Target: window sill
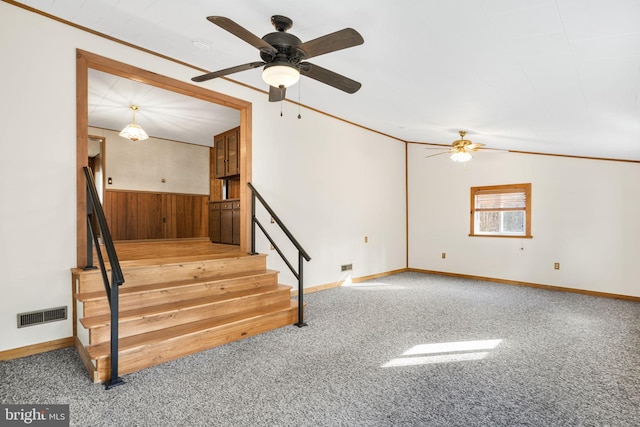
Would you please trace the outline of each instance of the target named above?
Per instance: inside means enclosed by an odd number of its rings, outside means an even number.
[[[530,239],[534,237],[531,235],[511,235],[491,234],[469,234],[469,237],[483,237],[504,238],[513,238]]]

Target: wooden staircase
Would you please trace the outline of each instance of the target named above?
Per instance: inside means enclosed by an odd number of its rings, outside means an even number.
[[[248,255],[237,252],[204,254],[198,250],[176,255],[175,249],[167,250],[167,242],[158,241],[159,251],[172,256],[159,258],[143,258],[129,254],[130,259],[121,261],[125,282],[120,288],[119,311],[119,374],[125,374],[297,322],[297,301],[291,299],[290,286],[278,285],[278,272],[266,269],[266,255]],[[76,324],[76,346],[94,382],[102,382],[110,379],[110,311],[100,271],[73,269],[73,277]],[[131,242],[115,248],[120,253],[141,254]],[[150,256],[158,256],[157,249],[149,249],[149,243],[139,244]],[[185,241],[184,247],[201,247],[204,242]]]

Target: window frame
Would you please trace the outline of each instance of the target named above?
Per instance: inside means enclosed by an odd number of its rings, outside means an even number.
[[[532,218],[531,211],[531,183],[525,183],[521,184],[514,184],[470,187],[470,231],[469,236],[474,237],[487,237],[510,238],[532,238],[531,229]],[[511,211],[525,211],[525,229],[524,234],[479,233],[475,233],[475,226],[476,212],[481,210],[476,210],[476,195],[484,193],[484,194],[491,193],[496,194],[509,193],[524,192],[525,196],[525,205],[524,209],[514,208],[502,208],[491,209],[490,211],[508,212]]]

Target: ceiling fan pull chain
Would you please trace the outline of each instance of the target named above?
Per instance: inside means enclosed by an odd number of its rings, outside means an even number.
[[[298,87],[299,91],[298,96],[298,107],[299,113],[297,117],[299,119],[301,119],[301,109],[300,105],[301,95],[300,96],[301,91],[300,86],[301,88],[301,82],[298,82]]]
[[[281,107],[280,116],[283,117],[283,109],[282,111],[283,105],[283,100],[279,101],[281,102]]]

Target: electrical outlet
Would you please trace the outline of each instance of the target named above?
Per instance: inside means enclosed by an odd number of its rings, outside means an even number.
[[[442,259],[446,259],[446,253],[443,252],[441,255]]]
[[[559,270],[560,268],[560,264],[559,262],[555,262],[554,264],[554,268],[555,270]]]
[[[347,271],[352,270],[352,264],[346,264],[341,266],[341,271]]]
[[[364,238],[364,242],[367,243],[368,243],[368,236],[365,236]]]

